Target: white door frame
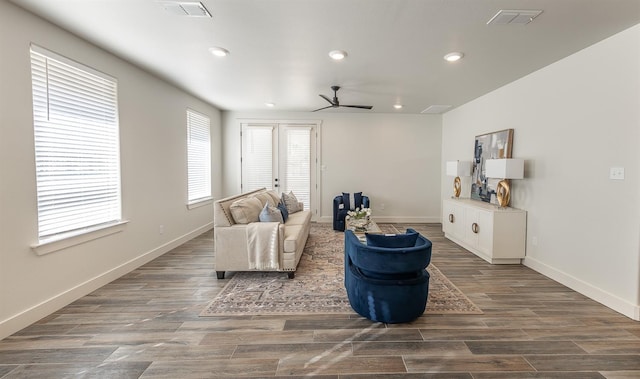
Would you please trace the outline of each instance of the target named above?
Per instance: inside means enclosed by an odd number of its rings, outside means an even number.
[[[242,132],[244,125],[268,125],[277,127],[281,126],[311,126],[315,132],[315,142],[311,149],[312,154],[311,159],[311,201],[312,220],[316,221],[320,218],[321,200],[321,163],[321,130],[322,120],[286,120],[278,119],[274,120],[264,119],[239,119],[240,123],[240,159],[243,155],[242,146],[243,143]],[[242,181],[242,173],[241,171],[240,178],[241,193],[245,191]],[[241,162],[240,169],[242,171],[242,164]]]

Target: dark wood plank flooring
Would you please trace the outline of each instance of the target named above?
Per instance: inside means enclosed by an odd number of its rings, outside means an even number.
[[[485,312],[480,315],[426,315],[409,324],[386,325],[347,315],[243,317],[198,317],[200,312],[229,279],[217,280],[213,268],[212,232],[208,232],[0,342],[0,378],[206,378],[210,377],[295,378],[314,376],[322,378],[602,378],[617,379],[640,378],[640,324],[601,305],[523,266],[517,265],[491,265],[443,238],[440,224],[396,224],[399,231],[412,226],[434,242],[433,263],[456,285]]]

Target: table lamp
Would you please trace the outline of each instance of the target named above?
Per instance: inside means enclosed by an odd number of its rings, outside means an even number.
[[[446,176],[455,176],[454,183],[454,194],[455,198],[459,197],[461,190],[461,183],[460,176],[471,176],[471,161],[446,161]]]
[[[509,179],[523,179],[524,169],[524,160],[520,159],[487,159],[485,162],[485,176],[488,178],[492,178],[501,179],[498,184],[496,190],[497,199],[500,207],[507,207],[510,201],[510,184]]]

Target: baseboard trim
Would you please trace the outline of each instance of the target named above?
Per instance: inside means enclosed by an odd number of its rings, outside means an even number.
[[[525,257],[522,263],[526,266],[566,286],[602,304],[611,309],[636,321],[640,321],[640,305],[631,303],[619,297],[594,286],[580,279],[574,277],[562,271],[556,269],[540,261],[530,257]]]
[[[374,220],[379,223],[441,223],[441,217],[421,217],[399,216],[373,216]],[[322,216],[316,221],[319,223],[333,223],[333,216]]]
[[[108,271],[57,295],[11,317],[0,322],[0,340],[15,333],[41,319],[68,305],[78,299],[117,279],[141,266],[209,230],[213,229],[213,221],[190,232],[176,238],[158,247],[144,253],[139,256]]]

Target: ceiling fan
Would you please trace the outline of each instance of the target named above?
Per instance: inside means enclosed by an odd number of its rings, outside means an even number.
[[[329,99],[327,96],[320,94],[319,96],[321,97],[331,104],[331,105],[314,110],[313,112],[319,111],[324,109],[331,108],[345,107],[352,108],[367,109],[369,110],[373,108],[373,106],[359,105],[344,105],[340,104],[338,99],[337,96],[337,91],[341,88],[338,86],[333,86],[330,88],[334,91],[334,95],[333,100]]]

